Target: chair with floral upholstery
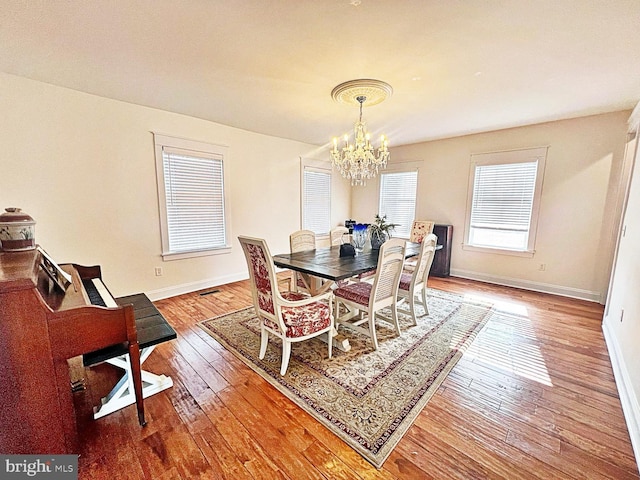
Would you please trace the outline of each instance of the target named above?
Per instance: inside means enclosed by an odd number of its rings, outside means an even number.
[[[428,235],[432,233],[434,228],[435,222],[431,221],[419,220],[415,220],[412,224],[409,241],[415,243],[422,243],[423,239]],[[410,261],[405,262],[405,271],[412,272],[415,268],[417,263],[413,260],[408,260]]]
[[[369,336],[375,349],[379,348],[375,328],[376,316],[391,321],[397,334],[401,335],[398,319],[396,306],[400,277],[405,257],[406,240],[395,238],[391,238],[383,243],[380,248],[376,273],[372,283],[362,281],[339,286],[334,290],[336,323],[345,325],[354,330]],[[381,317],[377,312],[386,307],[391,307],[392,318]],[[341,304],[348,308],[349,313],[338,316]],[[368,323],[368,329],[361,327],[363,323]]]
[[[428,235],[432,233],[434,228],[435,222],[431,221],[415,220],[412,224],[409,241],[416,243],[421,243],[424,238]]]
[[[254,306],[257,315],[261,321],[261,342],[259,358],[263,359],[267,351],[269,332],[282,340],[281,376],[286,373],[291,353],[292,344],[313,338],[327,333],[328,357],[332,358],[332,345],[335,329],[332,308],[332,292],[310,297],[299,292],[279,292],[273,260],[265,240],[251,237],[239,236],[248,266]]]
[[[406,301],[408,305],[408,312],[412,315],[413,325],[417,325],[415,309],[416,302],[424,307],[425,315],[429,314],[427,303],[427,282],[430,269],[433,262],[434,256],[436,250],[437,238],[435,234],[429,234],[423,239],[420,252],[417,259],[415,269],[411,272],[402,271],[398,291],[399,306]],[[421,301],[417,302],[415,296],[421,295]]]

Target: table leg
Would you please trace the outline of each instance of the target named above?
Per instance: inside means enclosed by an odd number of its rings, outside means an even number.
[[[335,283],[331,281],[326,281],[319,277],[314,276],[306,274],[302,274],[310,288],[310,295],[315,296],[326,292],[330,290]]]
[[[340,333],[334,328],[333,335],[333,347],[344,352],[350,351],[351,347],[348,338],[344,335]],[[324,334],[317,337],[326,343],[328,342],[328,334]]]

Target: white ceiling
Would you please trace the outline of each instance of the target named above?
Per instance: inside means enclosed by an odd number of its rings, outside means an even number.
[[[0,71],[111,98],[202,118],[260,133],[321,145],[352,129],[358,114],[357,107],[335,103],[329,94],[338,83],[357,78],[373,78],[391,83],[395,93],[381,104],[364,109],[364,118],[373,134],[387,133],[391,146],[554,120],[632,108],[640,99],[640,0],[197,0],[1,0],[0,5]]]

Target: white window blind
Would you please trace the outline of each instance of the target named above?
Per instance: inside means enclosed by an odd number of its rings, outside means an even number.
[[[303,229],[307,229],[312,231],[318,235],[328,235],[331,227],[331,173],[320,169],[305,166],[303,174],[303,194],[302,223]]]
[[[468,223],[468,231],[467,246],[510,250],[518,252],[533,251],[533,227],[537,218],[537,206],[541,189],[541,167],[545,158],[539,154],[542,149],[546,156],[546,148],[512,152],[500,152],[501,154],[491,154],[487,160],[479,156],[472,169],[471,202]]]
[[[379,215],[387,215],[387,222],[398,224],[393,233],[394,237],[409,238],[412,224],[415,217],[417,182],[418,171],[386,173],[381,174],[380,180]]]
[[[222,253],[222,249],[229,249],[228,234],[228,213],[225,198],[224,163],[226,148],[194,141],[156,135],[156,148],[159,196],[161,211],[161,225],[163,258],[180,258],[196,255],[215,253]]]

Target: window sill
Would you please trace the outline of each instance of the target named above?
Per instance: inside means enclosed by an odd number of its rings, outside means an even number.
[[[475,246],[467,244],[462,245],[463,250],[470,251],[485,253],[491,253],[496,254],[513,256],[526,257],[530,258],[534,256],[535,250],[513,250],[505,249],[494,247],[485,247]]]
[[[231,253],[231,246],[227,247],[223,247],[216,249],[199,250],[195,251],[182,252],[178,252],[170,253],[172,252],[162,253],[163,261],[170,261],[198,257]]]

